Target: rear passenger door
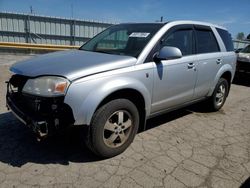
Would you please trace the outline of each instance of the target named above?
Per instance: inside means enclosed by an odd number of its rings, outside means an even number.
[[[196,47],[196,55],[197,53],[196,59],[197,75],[197,79],[195,88],[194,99],[197,99],[206,96],[213,82],[216,75],[223,63],[223,58],[220,51],[221,51],[218,43],[214,34],[210,26],[205,26],[195,25],[194,27],[195,31]]]

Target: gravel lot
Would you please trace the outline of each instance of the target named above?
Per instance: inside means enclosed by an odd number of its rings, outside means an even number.
[[[0,173],[0,187],[78,187],[170,187],[174,188],[191,187],[224,188],[250,187],[247,181],[250,175],[250,76],[246,75],[232,85],[231,91],[226,103],[222,110],[216,113],[205,112],[194,106],[167,114],[150,120],[147,124],[147,130],[137,135],[132,145],[122,154],[111,159],[101,160],[96,157],[80,144],[78,136],[79,130],[73,129],[67,134],[55,137],[41,143],[37,142],[30,131],[21,124],[5,107],[5,81],[9,77],[8,68],[10,64],[18,60],[29,58],[30,56],[0,54]]]

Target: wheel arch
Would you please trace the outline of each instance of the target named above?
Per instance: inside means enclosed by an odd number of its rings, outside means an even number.
[[[140,80],[126,77],[127,78],[121,78],[117,79],[113,79],[107,80],[104,85],[102,79],[98,82],[95,81],[89,86],[89,82],[87,86],[92,87],[84,93],[83,92],[83,97],[78,94],[73,96],[79,88],[87,87],[83,84],[79,85],[75,85],[71,92],[72,95],[70,99],[68,96],[68,101],[72,103],[72,106],[75,106],[74,110],[76,119],[75,125],[90,125],[94,114],[99,107],[110,100],[119,98],[123,98],[131,100],[137,107],[140,114],[140,127],[144,128],[145,123],[145,119],[149,116],[150,112],[151,104],[151,95],[150,90],[144,82],[143,84]],[[79,98],[73,98],[77,96]]]
[[[232,75],[230,71],[227,71],[223,73],[220,78],[223,78],[227,80],[228,84],[228,93],[229,93],[231,85],[231,83]]]
[[[211,87],[210,86],[210,90],[208,96],[211,96],[212,95],[216,85],[221,77],[222,78],[223,78],[227,80],[229,85],[229,90],[231,85],[233,74],[233,68],[229,65],[227,64],[221,67],[221,68],[216,75],[214,79],[214,81]]]
[[[102,100],[97,107],[95,111],[101,107],[103,105],[112,100],[118,99],[122,98],[130,100],[136,106],[138,110],[139,116],[139,132],[144,130],[145,128],[146,110],[146,104],[144,96],[138,90],[130,88],[125,88],[123,89],[117,90],[111,93]]]

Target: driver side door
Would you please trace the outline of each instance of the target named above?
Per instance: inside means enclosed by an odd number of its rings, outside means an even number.
[[[152,101],[151,112],[152,114],[172,108],[176,107],[192,100],[193,98],[197,74],[195,61],[194,36],[193,25],[186,25],[184,26],[178,26],[171,29],[163,36],[158,45],[158,51],[165,46],[170,46],[179,48],[182,53],[182,57],[178,59],[167,60],[163,60],[159,62],[155,62],[154,75],[154,81]]]

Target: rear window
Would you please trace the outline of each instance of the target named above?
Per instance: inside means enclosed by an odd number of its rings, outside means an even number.
[[[231,35],[228,33],[228,31],[218,28],[216,28],[216,29],[223,41],[225,45],[227,51],[234,51],[234,49]]]
[[[196,29],[197,47],[197,52],[198,54],[203,53],[208,53],[219,52],[220,50],[216,39],[212,31],[213,30],[205,30]]]

